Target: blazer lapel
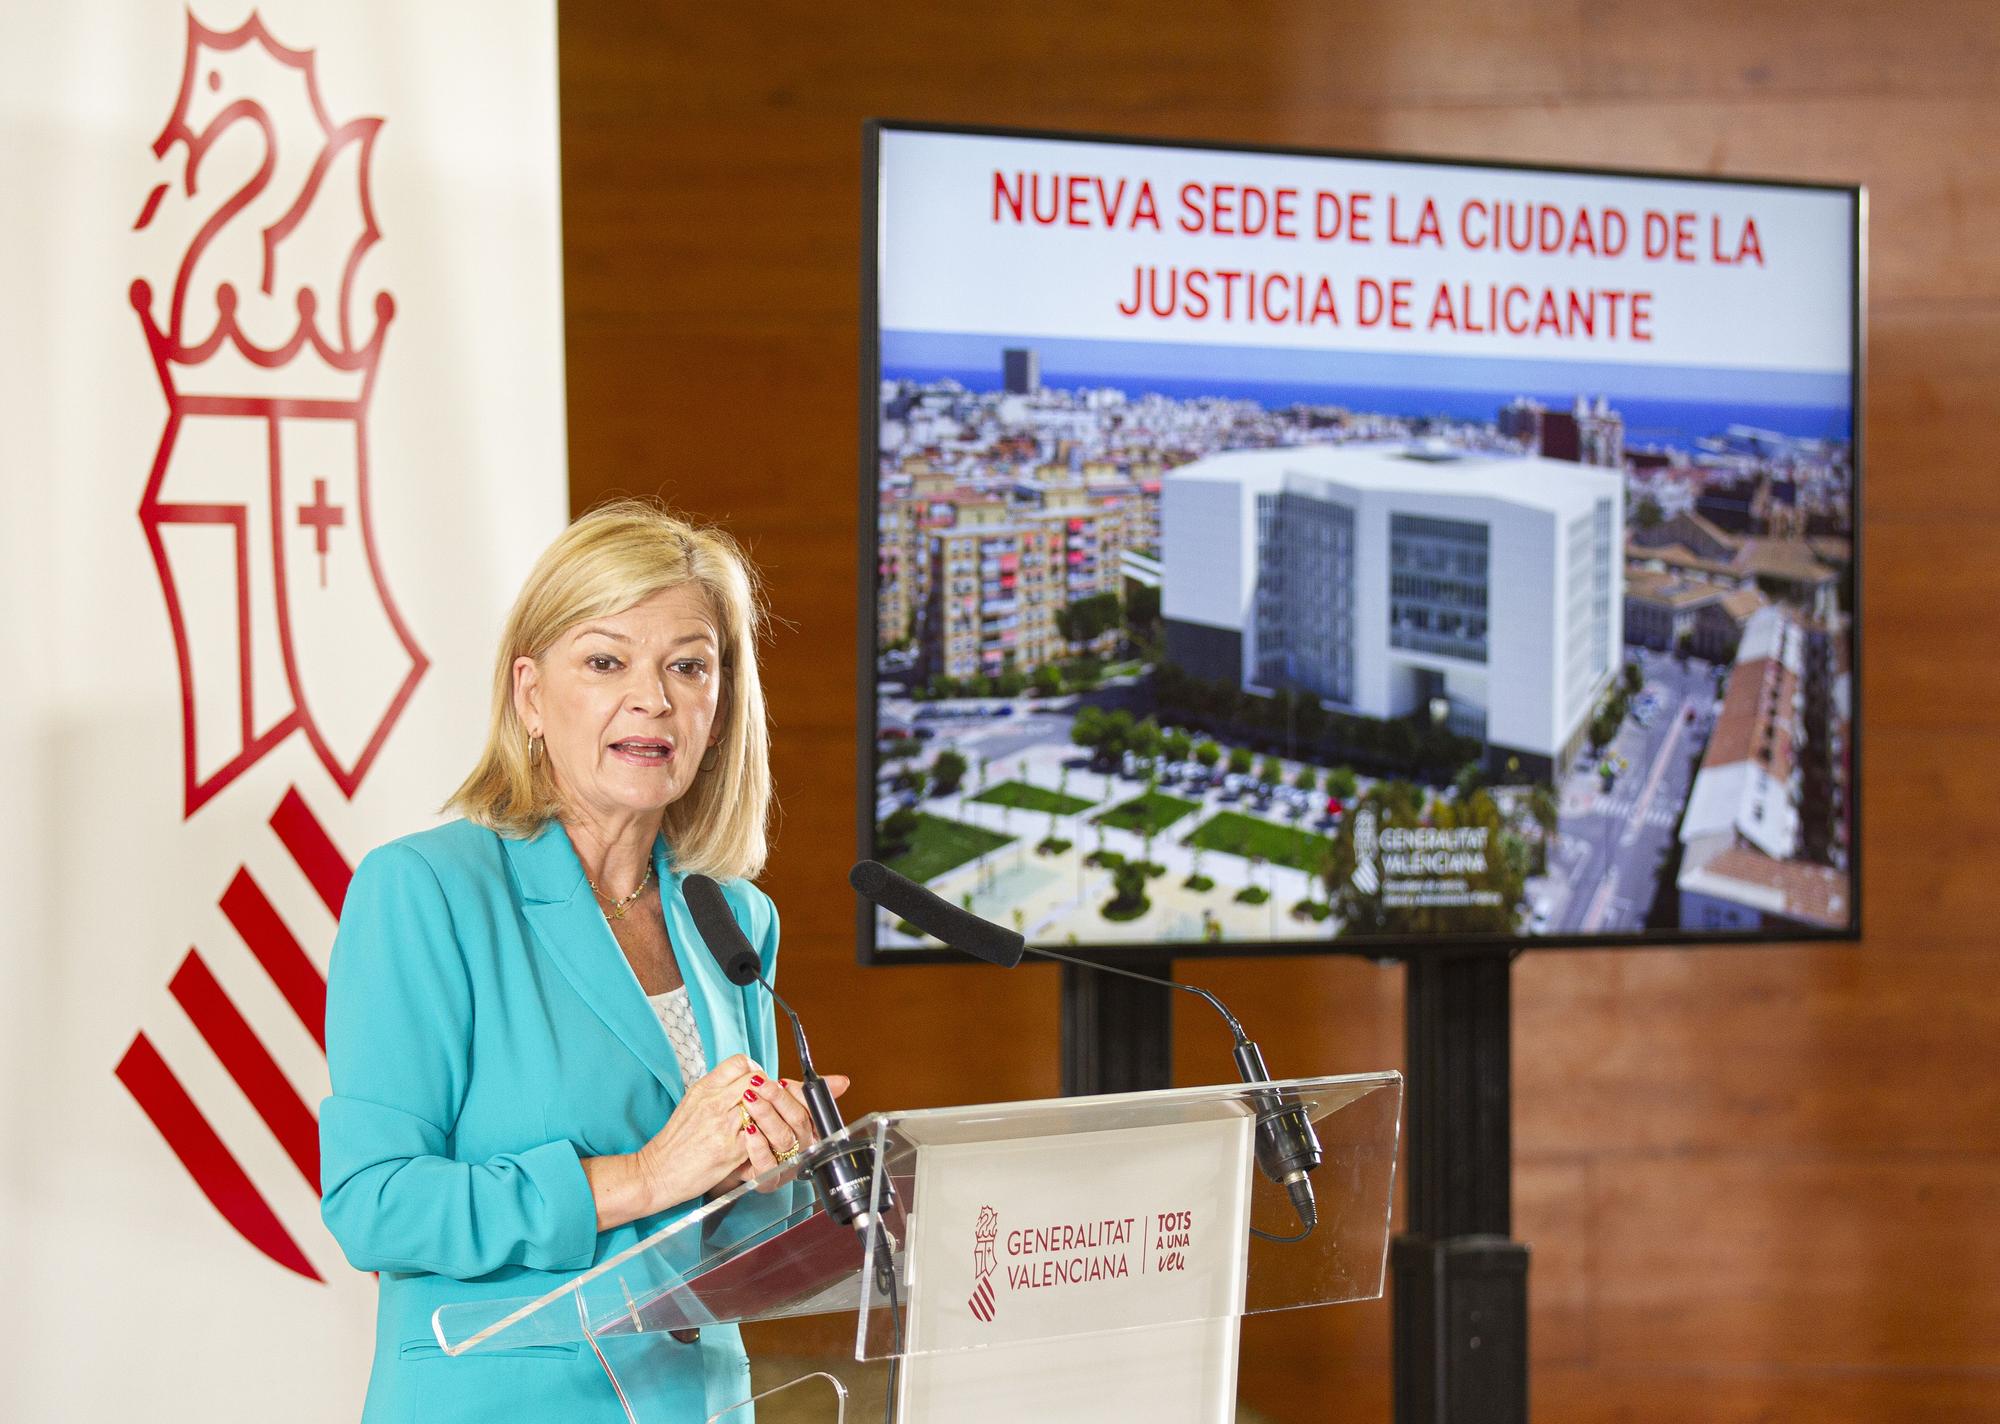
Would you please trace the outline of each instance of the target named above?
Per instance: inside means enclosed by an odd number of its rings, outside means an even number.
[[[522,892],[524,914],[536,938],[583,1000],[649,1070],[677,1103],[683,1092],[681,1073],[670,1042],[606,922],[565,831],[553,821],[534,837],[524,840],[502,838]]]

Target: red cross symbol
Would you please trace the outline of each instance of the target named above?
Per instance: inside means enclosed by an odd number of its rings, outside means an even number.
[[[342,507],[328,504],[326,498],[326,480],[316,478],[313,482],[313,504],[301,506],[298,515],[298,524],[302,527],[310,527],[314,529],[315,549],[320,561],[320,586],[325,589],[327,583],[326,562],[331,528],[344,525],[344,511]]]

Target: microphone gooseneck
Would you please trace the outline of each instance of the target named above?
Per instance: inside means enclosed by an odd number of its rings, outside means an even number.
[[[829,1216],[859,1232],[865,1231],[874,1215],[894,1205],[893,1194],[885,1179],[879,1201],[870,1202],[876,1168],[873,1147],[828,1143],[846,1128],[831,1090],[815,1068],[801,1020],[762,973],[761,961],[738,924],[721,887],[710,877],[693,873],[683,878],[682,891],[698,930],[729,982],[741,986],[760,984],[790,1021],[801,1066],[801,1091],[808,1114],[821,1141],[801,1164],[810,1171]]]
[[[866,899],[950,947],[1001,967],[1012,968],[1026,954],[1190,993],[1206,1002],[1224,1018],[1234,1038],[1233,1056],[1241,1081],[1252,1086],[1271,1082],[1260,1047],[1249,1038],[1240,1022],[1215,994],[1192,985],[1026,945],[1024,937],[962,909],[880,863],[868,859],[853,866],[849,876],[851,886]],[[1256,1109],[1256,1158],[1267,1179],[1284,1187],[1307,1234],[1317,1225],[1318,1215],[1310,1174],[1324,1161],[1321,1146],[1302,1107],[1286,1103],[1277,1092],[1252,1093]]]

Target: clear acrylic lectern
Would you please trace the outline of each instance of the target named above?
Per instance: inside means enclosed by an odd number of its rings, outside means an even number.
[[[581,1341],[603,1361],[634,1424],[680,1424],[652,1411],[630,1350],[601,1348],[612,1337],[649,1337],[660,1350],[706,1326],[818,1314],[852,1314],[855,1360],[889,1362],[897,1419],[968,1424],[1020,1420],[1207,1424],[1235,1417],[1237,1324],[1243,1315],[1374,1298],[1382,1294],[1402,1091],[1401,1075],[1386,1073],[868,1115],[797,1161],[717,1199],[539,1299],[446,1305],[432,1322],[447,1355]],[[1291,1195],[1260,1166],[1259,1133],[1291,1113],[1311,1123],[1323,1160],[1310,1175],[1318,1216],[1308,1231]],[[870,1169],[873,1209],[855,1226],[840,1225],[825,1209],[810,1169],[833,1156]],[[812,1374],[784,1386],[794,1417],[844,1420],[846,1391],[831,1374]],[[754,1400],[713,1417],[750,1424]]]

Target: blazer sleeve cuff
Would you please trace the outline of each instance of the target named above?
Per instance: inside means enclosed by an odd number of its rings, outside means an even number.
[[[549,1206],[552,1233],[544,1246],[551,1260],[544,1269],[559,1271],[581,1270],[594,1264],[597,1236],[597,1210],[593,1194],[574,1143],[560,1139],[519,1155],[515,1161]]]

